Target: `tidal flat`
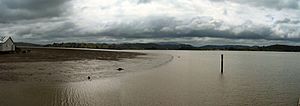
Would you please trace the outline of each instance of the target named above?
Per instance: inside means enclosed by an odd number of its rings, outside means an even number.
[[[143,70],[147,68],[155,67],[157,65],[162,64],[166,61],[171,58],[170,56],[154,54],[150,54],[134,52],[110,51],[100,50],[78,49],[54,48],[23,48],[21,49],[27,53],[20,53],[0,54],[0,81],[9,81],[26,82],[30,81],[37,82],[74,82],[88,80],[92,80],[109,77],[117,76],[123,73],[135,71],[139,71]]]

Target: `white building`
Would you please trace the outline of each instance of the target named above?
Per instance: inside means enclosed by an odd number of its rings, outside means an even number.
[[[0,37],[0,52],[4,52],[15,51],[15,46],[13,41],[11,37],[7,36],[3,36],[5,37]]]

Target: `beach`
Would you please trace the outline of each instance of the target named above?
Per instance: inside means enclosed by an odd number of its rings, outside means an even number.
[[[34,82],[73,82],[89,80],[93,80],[102,78],[113,77],[118,76],[124,73],[139,71],[148,69],[156,67],[161,65],[171,60],[172,56],[168,55],[158,54],[132,52],[112,51],[99,50],[77,49],[55,48],[23,48],[21,49],[27,53],[1,54],[0,57],[0,81],[10,81],[25,82],[29,81]]]

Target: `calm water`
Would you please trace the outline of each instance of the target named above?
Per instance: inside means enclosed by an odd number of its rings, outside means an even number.
[[[0,106],[26,105],[35,106],[33,105],[65,106],[74,105],[79,106],[108,105],[143,106],[152,105],[156,106],[158,105],[165,106],[169,105],[176,106],[184,106],[188,105],[193,106],[239,106],[244,105],[265,106],[269,105],[278,106],[296,106],[300,95],[300,53],[270,52],[239,52],[217,51],[143,51],[146,52],[151,52],[171,54],[175,57],[170,63],[155,69],[139,72],[126,74],[120,77],[109,78],[97,80],[72,83],[62,83],[50,84],[18,83],[0,82]],[[224,54],[224,74],[220,75],[220,54]]]

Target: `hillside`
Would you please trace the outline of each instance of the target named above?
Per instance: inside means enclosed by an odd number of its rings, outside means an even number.
[[[18,48],[18,46],[22,46],[35,47],[43,47],[43,45],[30,43],[22,42],[15,42],[15,44]]]
[[[43,47],[59,47],[78,48],[84,48],[103,49],[124,49],[143,50],[225,50],[244,51],[279,51],[296,52],[300,52],[300,46],[279,45],[261,46],[254,46],[234,45],[208,45],[197,47],[190,45],[186,44],[172,43],[168,43],[164,42],[162,43],[130,43],[116,44],[96,43],[55,43],[46,45]]]

